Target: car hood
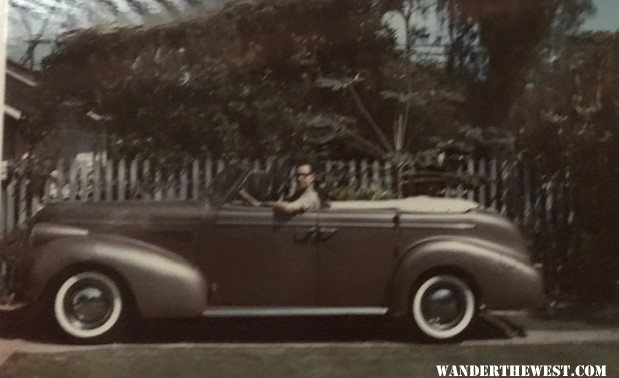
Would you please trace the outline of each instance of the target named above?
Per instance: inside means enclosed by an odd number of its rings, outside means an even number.
[[[190,223],[197,222],[210,208],[208,204],[203,201],[160,201],[154,202],[130,201],[121,202],[67,202],[50,204],[39,211],[32,219],[32,223],[56,223],[87,226],[99,224],[114,225],[134,225],[172,223]]]

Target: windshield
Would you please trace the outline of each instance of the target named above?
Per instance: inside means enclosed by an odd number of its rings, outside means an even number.
[[[244,204],[245,200],[237,194],[243,189],[258,201],[267,201],[278,200],[285,196],[289,189],[288,185],[290,180],[284,175],[279,175],[274,172],[256,169],[249,170],[238,167],[226,167],[225,169],[216,174],[209,187],[208,192],[208,198],[214,206],[220,206],[226,203],[231,203]]]
[[[237,166],[228,166],[216,174],[211,183],[207,191],[207,195],[210,203],[216,206],[220,206],[230,197],[233,190],[238,187],[240,183],[244,180],[247,170]]]

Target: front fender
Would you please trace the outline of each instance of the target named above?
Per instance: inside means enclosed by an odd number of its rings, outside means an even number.
[[[397,317],[409,313],[411,291],[416,282],[424,273],[437,269],[460,272],[469,279],[477,292],[479,304],[493,310],[516,309],[539,306],[544,302],[543,283],[540,275],[526,259],[516,257],[517,251],[506,252],[502,246],[487,242],[464,238],[457,239],[431,240],[410,247],[400,260],[394,274],[390,299],[390,312]]]
[[[103,266],[118,273],[126,282],[133,294],[139,311],[143,317],[156,318],[191,317],[198,316],[207,308],[207,288],[205,280],[201,273],[185,259],[178,255],[154,245],[133,239],[114,235],[100,234],[91,234],[80,236],[72,236],[53,240],[37,247],[29,253],[24,300],[28,303],[33,303],[39,299],[48,283],[62,270],[78,264],[93,264]]]

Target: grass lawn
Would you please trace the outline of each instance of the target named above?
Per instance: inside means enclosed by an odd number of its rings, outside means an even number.
[[[605,364],[608,377],[619,377],[619,343],[534,345],[483,346],[354,343],[327,345],[317,347],[286,344],[264,345],[234,345],[161,348],[150,346],[124,346],[105,349],[51,354],[14,354],[0,369],[0,376],[9,377],[237,377],[437,377],[436,364],[565,364],[574,366],[578,364]]]

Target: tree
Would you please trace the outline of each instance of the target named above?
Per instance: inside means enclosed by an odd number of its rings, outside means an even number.
[[[587,295],[590,299],[603,298],[619,275],[616,247],[619,243],[616,231],[619,224],[616,215],[619,211],[619,143],[616,126],[619,120],[618,82],[619,33],[584,33],[569,37],[556,49],[554,59],[541,61],[537,69],[529,75],[531,80],[522,96],[516,103],[509,122],[520,129],[518,142],[521,155],[537,168],[538,174],[548,178],[569,172],[566,181],[574,201],[573,222],[569,229],[556,231],[561,233],[563,245],[547,247],[548,267],[558,293],[574,291]],[[539,235],[540,239],[549,239],[549,235]]]

